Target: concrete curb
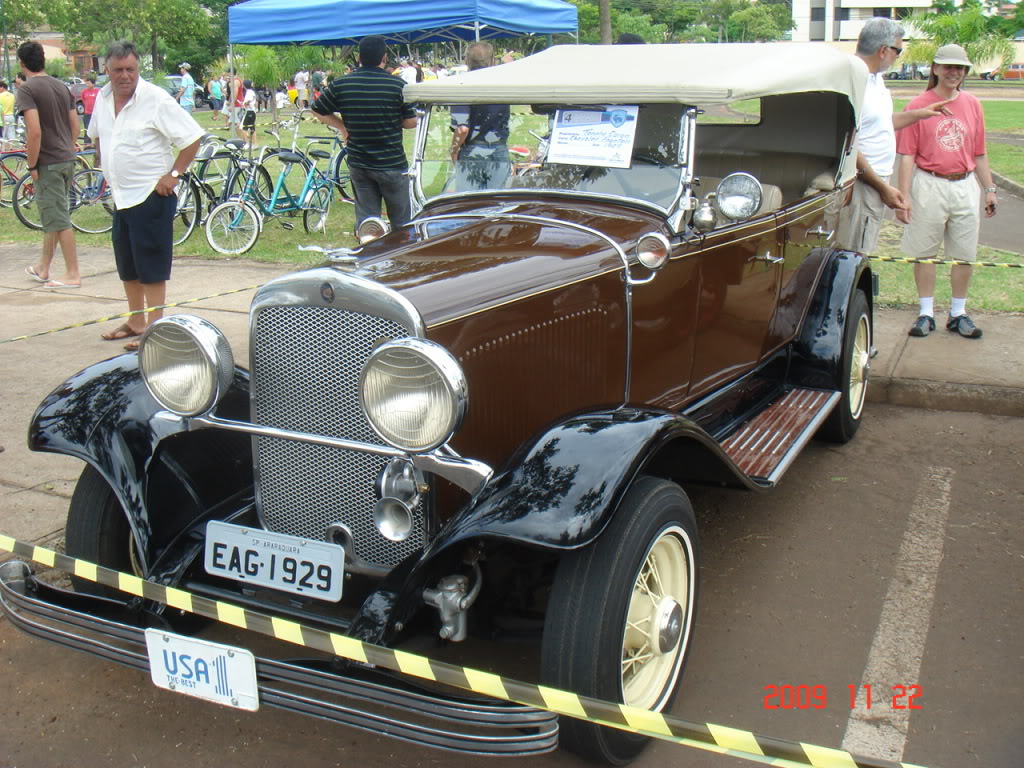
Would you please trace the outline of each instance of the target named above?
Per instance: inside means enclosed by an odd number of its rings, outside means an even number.
[[[956,383],[904,378],[872,376],[869,383],[867,398],[870,402],[928,409],[979,413],[999,416],[1024,417],[1024,390],[1007,387]]]
[[[1020,197],[1024,198],[1024,186],[993,171],[992,175],[996,185],[1011,193]]]

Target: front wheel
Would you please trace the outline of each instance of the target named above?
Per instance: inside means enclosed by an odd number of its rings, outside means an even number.
[[[250,203],[238,200],[230,200],[214,207],[206,221],[206,233],[209,244],[217,252],[228,255],[235,255],[245,253],[254,245],[259,235],[260,229],[259,213]]]
[[[870,354],[872,335],[869,305],[864,292],[858,289],[854,293],[848,306],[847,321],[843,335],[841,374],[842,378],[841,398],[819,431],[821,437],[831,442],[844,443],[852,439],[860,426],[866,396],[870,366]]]
[[[135,543],[128,520],[120,503],[110,486],[100,473],[88,464],[78,480],[70,503],[65,534],[65,550],[67,555],[119,571],[142,575],[135,556]],[[71,577],[76,592],[121,599],[126,596],[117,590],[77,577]]]
[[[693,511],[685,492],[675,483],[647,476],[638,478],[627,493],[609,526],[591,546],[564,555],[557,569],[548,606],[542,645],[542,679],[546,685],[588,696],[660,712],[669,708],[678,689],[694,625],[698,585],[698,539]],[[578,720],[563,717],[560,724],[560,744],[586,758],[618,766],[631,760],[644,749],[650,738]]]
[[[69,196],[69,207],[71,223],[75,230],[85,233],[98,234],[112,230],[114,209],[111,190],[105,183],[102,172],[94,169],[77,172],[72,178]]]
[[[15,214],[22,224],[31,229],[42,230],[42,224],[36,200],[35,183],[30,173],[27,173],[18,180],[13,191],[13,206]]]
[[[177,246],[188,240],[200,219],[202,194],[195,183],[190,178],[184,178],[179,183],[176,195],[177,200],[173,223],[173,245]]]
[[[327,230],[328,218],[333,196],[331,187],[325,186],[316,189],[312,192],[303,213],[303,224],[306,232],[310,234],[325,234]]]

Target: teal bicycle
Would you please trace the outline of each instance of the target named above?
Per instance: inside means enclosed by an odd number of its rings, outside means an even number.
[[[328,160],[333,156],[324,150],[312,149],[303,154],[289,151],[275,151],[274,157],[282,166],[268,198],[265,193],[265,187],[260,182],[260,171],[266,172],[262,165],[269,148],[264,148],[257,163],[252,160],[240,161],[241,168],[246,173],[244,185],[240,194],[216,206],[210,213],[206,222],[206,234],[210,246],[219,253],[233,255],[245,253],[255,244],[263,228],[265,218],[295,215],[301,211],[305,232],[313,234],[326,232],[329,213],[333,200],[336,183],[332,177],[309,162],[308,158]],[[290,191],[287,183],[288,177],[296,167],[305,170],[305,178],[301,189],[296,195]],[[291,230],[291,223],[281,221],[282,226]]]

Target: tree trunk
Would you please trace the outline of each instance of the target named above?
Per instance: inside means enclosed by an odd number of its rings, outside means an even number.
[[[601,44],[612,44],[612,33],[610,9],[610,0],[599,0],[600,26]]]
[[[156,75],[158,71],[162,71],[161,64],[159,57],[156,34],[154,33],[151,39],[151,51],[152,65],[154,76]]]

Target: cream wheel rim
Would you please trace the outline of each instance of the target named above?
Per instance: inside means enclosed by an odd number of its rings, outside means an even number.
[[[859,418],[864,404],[870,367],[870,337],[868,320],[866,315],[861,315],[858,320],[857,327],[853,343],[852,358],[850,368],[849,393],[849,404],[851,417],[855,419]]]
[[[692,581],[689,570],[692,559],[692,547],[686,532],[676,526],[663,531],[648,550],[634,583],[626,618],[621,659],[621,681],[624,704],[645,709],[660,710],[674,687],[685,651],[692,617]]]

